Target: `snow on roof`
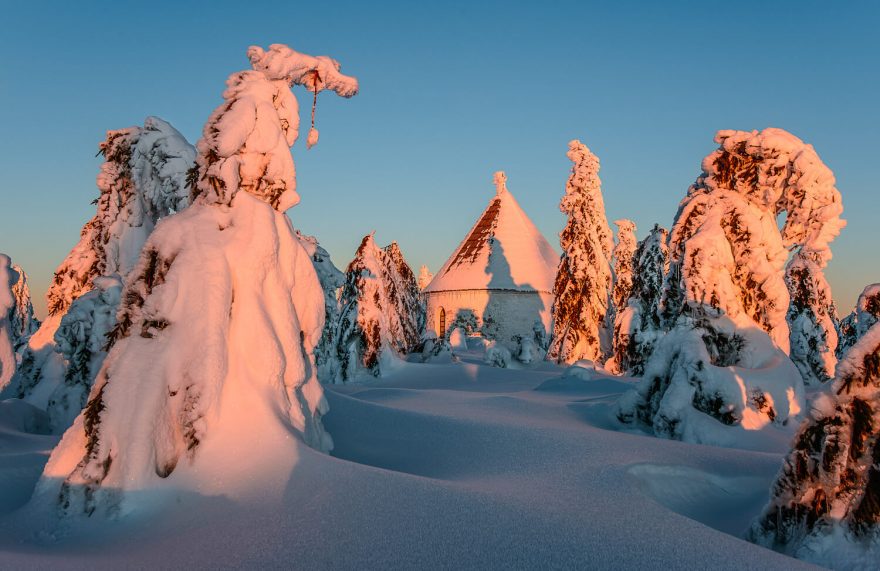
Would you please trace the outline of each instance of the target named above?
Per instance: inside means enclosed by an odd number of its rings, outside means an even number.
[[[443,291],[497,289],[503,290],[552,292],[559,260],[559,256],[525,213],[506,187],[506,175],[500,171],[495,173],[496,194],[465,238],[425,289],[426,293]]]

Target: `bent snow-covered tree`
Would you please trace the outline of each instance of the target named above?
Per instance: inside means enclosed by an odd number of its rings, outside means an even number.
[[[320,340],[315,350],[315,357],[318,377],[321,382],[333,382],[340,376],[340,364],[336,354],[336,344],[335,333],[340,311],[338,292],[345,282],[345,274],[338,269],[333,263],[328,252],[320,245],[315,237],[303,235],[297,231],[297,235],[301,243],[310,257],[314,266],[324,294],[325,314],[324,326]]]
[[[633,256],[631,294],[625,306],[618,314],[615,320],[613,354],[606,367],[622,374],[641,376],[644,371],[644,364],[650,356],[657,341],[664,333],[658,311],[661,298],[664,278],[668,268],[667,230],[655,224],[649,235],[639,243]]]
[[[78,331],[98,334],[106,329],[107,323],[85,323],[84,319],[99,318],[108,314],[114,319],[115,301],[102,309],[92,308],[112,299],[100,293],[72,317],[61,344],[76,344],[79,363],[72,362],[56,342],[56,332],[74,301],[95,287],[96,281],[106,278],[117,281],[127,275],[135,265],[145,242],[159,220],[186,207],[190,203],[186,177],[195,160],[195,150],[175,128],[157,117],[147,117],[143,126],[110,131],[98,148],[104,159],[96,182],[100,193],[95,216],[83,226],[80,240],[58,268],[47,296],[49,315],[24,352],[20,371],[13,384],[16,396],[50,412],[50,420],[56,429],[63,430],[81,409],[81,397],[87,395],[103,355],[103,340],[82,338],[75,342],[68,336]],[[89,368],[81,366],[87,362],[93,363]]]
[[[875,324],[846,354],[838,364],[831,391],[820,396],[814,403],[809,418],[801,428],[772,488],[769,505],[751,527],[748,538],[755,542],[803,558],[836,568],[873,567],[880,556],[876,538],[880,528],[880,378],[880,324]]]
[[[860,338],[864,336],[871,327],[880,320],[880,283],[870,284],[864,288],[857,301],[854,311],[841,321],[839,326],[840,334],[840,339],[837,349],[836,356],[841,359],[846,353]]]
[[[191,485],[201,493],[220,494],[271,474],[283,474],[285,483],[301,452],[295,434],[314,449],[329,450],[333,445],[320,420],[327,407],[316,373],[313,352],[320,339],[324,320],[324,295],[311,260],[282,211],[298,202],[290,147],[297,138],[296,102],[290,87],[301,84],[315,91],[329,88],[346,97],[357,93],[357,80],[340,74],[338,64],[329,58],[303,55],[283,45],[272,45],[268,51],[253,46],[248,53],[254,69],[230,75],[222,103],[209,118],[199,142],[193,205],[157,224],[125,286],[109,352],[92,389],[87,406],[50,457],[36,495],[60,503],[64,513],[115,513],[124,508],[129,491],[160,487],[163,479],[176,474],[176,487]]]
[[[430,271],[427,265],[422,265],[420,268],[417,280],[417,283],[420,291],[425,289],[432,280],[434,276]]]
[[[377,247],[371,234],[365,236],[346,272],[346,281],[341,294],[341,310],[337,335],[337,354],[341,364],[341,380],[350,380],[356,377],[359,371],[364,370],[375,376],[380,376],[389,359],[403,357],[418,345],[424,325],[424,309],[420,301],[418,285],[396,242],[384,248]]]
[[[606,323],[611,282],[611,258],[613,243],[605,212],[599,176],[599,159],[580,141],[574,140],[569,143],[568,158],[574,163],[566,187],[566,192],[560,203],[560,210],[568,216],[567,225],[560,235],[560,244],[563,250],[554,285],[553,324],[553,336],[547,355],[547,359],[562,363],[570,363],[581,359],[600,360],[610,344]]]
[[[796,198],[801,191],[798,181],[809,172],[792,149],[804,146],[794,136],[774,128],[761,132],[720,131],[715,138],[721,147],[703,160],[703,172],[680,205],[670,239],[670,269],[665,281],[661,313],[670,332],[658,342],[645,368],[643,382],[619,401],[618,417],[621,421],[643,423],[660,436],[722,445],[731,443],[741,431],[755,431],[774,424],[783,424],[803,409],[803,380],[788,356],[789,332],[786,317],[790,300],[784,277],[787,254],[783,242],[803,240],[815,220]],[[784,208],[790,214],[781,233],[775,221]]]

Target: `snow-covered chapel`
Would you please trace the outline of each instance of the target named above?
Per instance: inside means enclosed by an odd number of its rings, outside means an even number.
[[[559,256],[529,218],[506,187],[506,176],[502,171],[494,174],[496,193],[467,235],[423,292],[427,308],[427,328],[442,337],[455,324],[468,323],[484,336],[515,349],[514,335],[532,336],[537,328],[549,334],[555,275],[559,261]]]

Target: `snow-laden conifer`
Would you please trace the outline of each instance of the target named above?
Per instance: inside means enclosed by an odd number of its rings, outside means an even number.
[[[13,321],[18,312],[16,304],[17,300],[13,289],[20,279],[19,273],[14,269],[10,258],[4,254],[0,254],[0,390],[4,389],[10,382],[16,370],[17,362],[15,347],[17,337]]]
[[[607,350],[610,340],[605,323],[611,283],[611,258],[613,243],[605,212],[599,176],[599,159],[580,141],[574,140],[569,143],[568,157],[573,163],[565,194],[560,203],[560,210],[568,216],[567,225],[560,235],[560,244],[563,252],[557,272],[554,289],[552,340],[546,357],[560,363],[569,363],[582,359],[599,360]]]
[[[640,376],[644,373],[644,364],[653,351],[654,345],[664,332],[660,319],[658,310],[662,292],[663,282],[668,266],[667,230],[655,224],[649,235],[639,242],[633,257],[631,294],[625,306],[618,314],[615,320],[613,351],[612,357],[604,366],[619,373]]]
[[[341,75],[336,61],[300,54],[283,45],[272,45],[268,51],[253,46],[248,52],[254,70],[231,74],[223,102],[209,118],[199,142],[193,206],[159,222],[126,282],[108,354],[92,388],[87,405],[51,456],[35,496],[59,502],[64,513],[113,514],[136,506],[136,496],[128,492],[162,487],[162,480],[174,474],[176,490],[186,486],[201,494],[229,494],[243,486],[266,485],[267,474],[284,474],[285,483],[300,454],[299,441],[324,451],[333,445],[320,420],[327,407],[317,376],[313,354],[324,326],[324,295],[311,259],[282,211],[297,202],[290,146],[297,140],[296,102],[290,87],[299,83],[317,91],[329,88],[346,97],[357,93],[357,80]]]
[[[737,432],[759,430],[772,424],[784,424],[803,409],[803,380],[786,353],[789,347],[789,330],[786,318],[790,300],[783,274],[787,258],[786,243],[807,245],[818,251],[826,247],[835,231],[813,211],[814,202],[800,199],[804,179],[818,175],[815,161],[805,160],[804,153],[813,150],[785,131],[769,129],[759,132],[720,131],[715,138],[721,147],[703,160],[703,172],[680,205],[670,237],[670,267],[665,282],[660,314],[671,331],[660,339],[645,367],[643,382],[619,401],[618,419],[645,424],[660,436],[721,445],[733,441]],[[775,220],[784,211],[788,215],[781,233]],[[705,423],[707,416],[719,422]]]
[[[12,264],[11,269],[18,276],[11,288],[11,292],[14,302],[12,311],[9,320],[11,337],[14,351],[18,352],[26,346],[29,339],[39,328],[40,322],[35,316],[29,287],[27,274],[18,264]]]
[[[75,299],[64,314],[54,336],[56,350],[64,360],[63,382],[57,383],[48,399],[47,410],[51,429],[56,433],[61,432],[70,426],[86,404],[92,384],[106,357],[107,334],[114,328],[123,283],[120,278],[107,276],[94,278],[91,290]]]
[[[842,358],[846,353],[860,338],[864,336],[871,327],[880,320],[880,283],[870,284],[864,288],[857,301],[855,309],[846,317],[839,322],[838,329],[840,338],[836,353],[837,358]]]
[[[109,131],[98,152],[104,157],[97,180],[99,192],[95,216],[83,226],[80,240],[57,269],[47,296],[49,316],[31,339],[23,354],[22,365],[12,386],[16,396],[46,410],[53,395],[59,398],[64,391],[62,385],[69,385],[68,368],[72,366],[83,372],[77,364],[67,361],[55,343],[55,333],[74,300],[94,288],[96,280],[124,278],[136,263],[145,242],[159,220],[186,207],[189,202],[189,191],[186,187],[187,172],[194,164],[195,150],[175,128],[157,117],[147,117],[143,126]],[[87,393],[92,379],[81,378],[77,372],[78,386]],[[64,412],[63,419],[51,419],[56,429],[64,429],[64,419],[70,420],[70,415]],[[87,331],[102,331],[104,324],[81,325]],[[74,415],[79,411],[69,409],[78,399],[71,396],[64,408]],[[80,312],[74,321],[103,313]],[[83,342],[80,350],[104,344]],[[99,363],[104,353],[95,353],[95,357]],[[83,362],[93,360],[80,354]],[[62,410],[53,404],[53,410]]]
[[[830,391],[823,394],[814,402],[808,419],[801,428],[772,488],[769,505],[751,527],[749,538],[755,542],[818,563],[841,568],[861,568],[867,561],[871,567],[880,555],[876,540],[880,525],[880,387],[880,324],[875,323],[840,360]]]
[[[636,226],[633,221],[626,219],[613,221],[617,228],[616,242],[612,252],[612,258],[613,274],[609,308],[606,315],[606,326],[611,334],[611,352],[610,357],[605,366],[614,372],[618,372],[615,356],[617,351],[616,321],[624,311],[632,292],[634,255],[637,247]]]
[[[319,244],[317,238],[304,235],[297,231],[297,235],[301,243],[310,257],[314,266],[324,294],[325,314],[324,326],[320,340],[315,350],[315,357],[318,377],[321,382],[334,382],[340,375],[340,364],[336,354],[336,341],[334,336],[339,318],[340,309],[338,295],[340,288],[345,284],[345,274],[338,269],[333,263],[328,252]]]
[[[424,309],[419,296],[419,287],[396,242],[382,249],[376,245],[372,234],[365,236],[346,272],[346,280],[341,293],[341,309],[337,335],[337,354],[341,365],[341,380],[352,380],[361,371],[366,371],[375,376],[380,376],[391,360],[404,356],[419,345],[424,323]]]

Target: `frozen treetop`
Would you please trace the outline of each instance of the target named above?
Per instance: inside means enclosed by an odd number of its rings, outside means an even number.
[[[494,174],[496,194],[463,241],[425,289],[426,292],[491,289],[552,292],[559,258],[551,246],[522,209],[506,186],[506,177],[502,171]]]
[[[720,147],[704,159],[702,166],[704,173],[690,190],[689,194],[704,192],[722,188],[740,193],[757,206],[778,215],[783,211],[787,213],[782,235],[786,249],[799,246],[823,267],[831,257],[830,244],[846,224],[840,217],[843,211],[841,196],[836,188],[834,174],[821,160],[812,146],[784,130],[776,128],[768,128],[761,131],[746,131],[724,130],[718,131],[715,138]]]
[[[299,136],[299,109],[297,100],[290,89],[293,85],[303,85],[317,96],[318,91],[329,89],[344,97],[351,97],[358,92],[358,84],[355,78],[339,74],[339,63],[326,56],[315,57],[297,52],[284,45],[274,44],[267,51],[253,45],[247,52],[254,69],[233,73],[227,80],[227,88],[223,94],[224,102],[214,111],[204,127],[203,135],[198,144],[198,170],[193,194],[205,203],[229,204],[239,190],[250,193],[281,212],[299,203],[296,187],[295,167],[290,150]],[[308,136],[309,147],[317,142],[317,132],[313,127]]]
[[[247,54],[254,70],[262,72],[270,80],[284,80],[290,85],[302,85],[312,92],[328,89],[343,97],[352,97],[358,93],[358,79],[340,74],[340,64],[335,60],[327,56],[312,56],[300,53],[283,44],[272,44],[267,52],[258,46],[251,46],[248,50]]]

